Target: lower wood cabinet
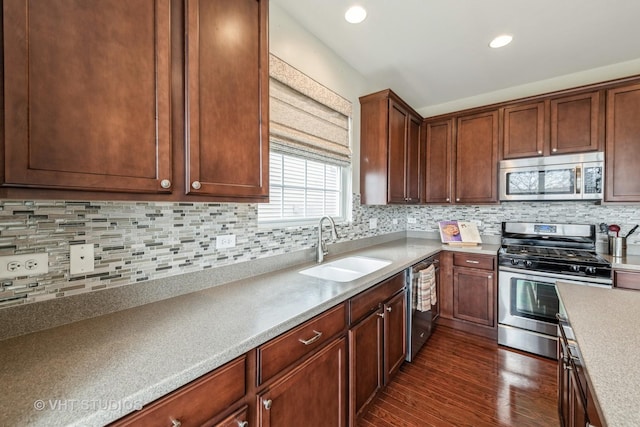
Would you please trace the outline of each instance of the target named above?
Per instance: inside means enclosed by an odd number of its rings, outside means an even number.
[[[357,417],[382,387],[388,384],[391,378],[404,362],[406,353],[406,297],[404,273],[400,273],[384,282],[352,298],[350,302],[352,325],[349,331],[349,378],[350,382],[349,411],[350,425],[355,425]]]
[[[579,357],[572,353],[577,350],[571,350],[571,346],[564,333],[560,333],[558,339],[558,367],[557,371],[558,389],[558,409],[561,427],[601,427],[602,423],[597,410],[595,401],[591,393],[586,373]]]
[[[614,270],[613,274],[614,282],[614,286],[617,288],[640,290],[640,271],[632,271],[618,270]]]
[[[242,356],[164,397],[146,406],[140,410],[112,424],[119,427],[124,426],[172,426],[179,425],[183,427],[207,425],[219,425],[223,426],[232,425],[233,418],[226,424],[216,424],[212,423],[244,398],[246,393],[246,386],[245,375],[247,357]],[[230,417],[240,416],[237,412]]]
[[[403,363],[406,352],[406,310],[405,273],[401,272],[390,278],[250,351],[244,355],[114,423],[114,426],[171,426],[246,427],[252,426],[277,427],[303,426],[308,427],[344,427],[355,424],[357,414],[390,379]]]
[[[258,418],[258,425],[265,427],[287,427],[294,426],[317,427],[339,427],[346,426],[347,422],[346,402],[347,388],[346,338],[339,338],[269,387],[267,391],[257,396]]]
[[[497,291],[496,268],[496,256],[491,255],[457,252],[445,252],[441,254],[440,287],[441,291],[439,299],[441,306],[438,323],[461,330],[497,340]]]

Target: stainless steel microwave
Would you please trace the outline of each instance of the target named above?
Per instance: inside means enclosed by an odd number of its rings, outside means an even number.
[[[553,156],[508,160],[501,161],[499,170],[500,192],[500,200],[505,201],[540,200],[599,200],[603,199],[604,183],[604,153],[600,152],[591,153]]]

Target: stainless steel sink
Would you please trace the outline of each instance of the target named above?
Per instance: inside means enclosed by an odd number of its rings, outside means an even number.
[[[327,280],[342,282],[348,282],[354,280],[381,269],[391,264],[391,261],[387,260],[360,256],[352,256],[325,263],[303,270],[298,273],[305,275]]]

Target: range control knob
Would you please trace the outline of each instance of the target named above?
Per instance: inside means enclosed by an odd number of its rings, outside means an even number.
[[[532,267],[533,264],[532,261],[528,260],[525,260],[523,263],[525,267],[529,268]]]
[[[516,265],[518,265],[519,261],[520,260],[513,258],[515,259],[512,259],[510,260],[511,264],[515,266]]]
[[[596,267],[590,266],[589,266],[585,268],[585,272],[588,274],[594,275],[596,272]]]
[[[580,270],[580,266],[578,265],[571,265],[570,268],[571,271],[574,272],[579,272]]]

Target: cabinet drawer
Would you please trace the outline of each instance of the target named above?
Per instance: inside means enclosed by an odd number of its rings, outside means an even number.
[[[181,422],[183,427],[192,426],[200,426],[225,411],[231,405],[245,396],[245,375],[246,355],[242,357],[225,365],[145,407],[141,410],[113,424],[115,426],[155,426],[168,425],[172,419]]]
[[[296,328],[272,340],[258,348],[258,381],[259,385],[270,379],[297,360],[325,344],[328,340],[346,329],[346,303],[343,303]]]
[[[378,308],[380,304],[391,298],[395,294],[405,287],[405,276],[403,272],[357,295],[350,300],[350,321],[352,325],[360,319]]]
[[[614,286],[617,288],[622,288],[629,289],[640,290],[640,272],[620,271],[614,270]]]
[[[473,254],[465,253],[454,253],[453,262],[455,267],[456,266],[475,268],[489,270],[495,270],[495,256]]]

